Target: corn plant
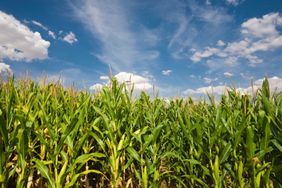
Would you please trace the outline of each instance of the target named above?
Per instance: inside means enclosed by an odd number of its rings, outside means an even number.
[[[54,188],[67,187],[183,187],[282,187],[282,93],[271,93],[267,79],[263,82],[262,88],[258,89],[252,96],[240,94],[236,89],[231,89],[216,102],[212,95],[208,95],[206,99],[201,100],[185,99],[172,99],[168,102],[160,98],[149,96],[143,91],[139,97],[133,97],[134,87],[128,90],[125,84],[120,84],[114,78],[110,85],[105,87],[98,93],[77,90],[73,86],[68,88],[62,86],[60,82],[50,83],[43,81],[36,82],[28,78],[16,79],[9,75],[0,79],[0,187],[50,187]]]

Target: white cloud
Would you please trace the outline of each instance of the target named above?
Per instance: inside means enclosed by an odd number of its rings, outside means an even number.
[[[188,6],[192,12],[192,15],[199,19],[200,20],[213,25],[219,25],[228,22],[232,20],[232,16],[228,15],[226,9],[221,8],[219,7],[207,5],[208,6],[203,6],[202,4],[198,3],[195,2],[197,1],[189,1]],[[187,8],[187,5],[186,6]]]
[[[70,44],[72,44],[78,41],[78,40],[73,32],[70,32],[64,36],[63,40]]]
[[[152,81],[155,81],[155,77],[148,71],[144,71],[139,75],[141,75],[146,78]]]
[[[217,41],[217,46],[221,47],[224,46],[225,46],[225,45],[224,41],[220,40]]]
[[[282,47],[282,36],[278,31],[277,27],[282,25],[282,16],[277,13],[271,13],[266,15],[261,18],[253,18],[248,20],[241,25],[241,32],[243,39],[229,43],[223,48],[206,47],[204,51],[195,51],[193,55],[189,58],[194,62],[198,62],[204,59],[214,57],[222,58],[226,65],[234,65],[240,57],[246,60],[250,66],[257,66],[255,65],[261,63],[264,61],[255,54],[261,51],[263,52],[275,50]],[[219,40],[216,46],[224,45]]]
[[[124,72],[121,72],[116,75],[115,76],[115,77],[119,83],[126,83],[127,86],[130,87],[133,85],[134,85],[134,88],[138,90],[148,90],[152,88],[153,88],[152,84],[151,84],[149,79],[136,74]]]
[[[141,26],[140,32],[141,30],[143,37],[142,35],[142,40],[147,44],[149,45],[147,46],[156,46],[159,42],[161,39],[158,32],[158,29],[149,29],[143,26],[142,28]]]
[[[136,91],[140,91],[143,90],[147,91],[153,88],[153,86],[149,78],[144,77],[139,75],[127,72],[120,72],[114,76],[119,84],[125,83],[127,88],[130,89],[134,86],[134,90]],[[89,88],[93,90],[95,90],[96,87],[100,87],[103,86],[103,84],[99,84],[98,82],[98,84],[95,84]],[[106,84],[104,84],[105,85],[109,85],[110,81]]]
[[[200,59],[207,58],[216,54],[221,50],[218,50],[220,49],[207,47],[206,50],[205,50],[202,52],[195,52],[191,58],[191,60],[194,62],[198,62],[202,60]]]
[[[109,80],[109,77],[104,75],[99,77],[101,80]]]
[[[65,68],[55,72],[50,72],[47,74],[43,74],[39,76],[39,81],[46,80],[44,81],[53,82],[57,82],[61,83],[64,87],[75,86],[73,85],[83,88],[85,87],[85,81],[82,76],[82,75],[85,76],[85,72],[84,74],[80,69],[76,68]],[[57,61],[60,62],[62,61]],[[87,80],[86,77],[85,79]]]
[[[209,0],[207,0],[205,1],[206,5],[211,5],[211,1]]]
[[[197,77],[193,74],[192,73],[189,77],[194,79],[195,78]]]
[[[52,31],[48,29],[48,27],[39,22],[34,20],[30,21],[24,20],[23,22],[27,24],[30,23],[31,23],[39,27],[48,32],[48,35],[54,39],[56,39],[56,35],[55,32]]]
[[[240,2],[240,0],[226,0],[227,3],[233,5],[233,6],[237,6]]]
[[[240,73],[240,76],[246,80],[251,80],[255,78],[248,73]]]
[[[282,78],[280,78],[276,76],[269,78],[268,79],[270,90],[271,93],[277,92],[281,92],[282,90]],[[252,87],[241,88],[237,88],[237,91],[241,91],[240,92],[245,94],[249,94],[251,95],[254,91],[255,93],[257,89],[262,87],[262,84],[264,80],[264,78],[256,80],[255,80]]]
[[[206,84],[210,84],[210,83],[218,80],[218,78],[212,78],[204,77],[203,79]]]
[[[104,86],[104,85],[98,83],[93,85],[88,89],[93,90],[96,92],[97,92],[101,91]]]
[[[46,75],[43,75],[39,77],[39,81],[45,81],[55,83],[60,82],[58,83],[64,84],[64,83],[66,79],[62,74],[50,74]]]
[[[225,86],[219,85],[221,86],[215,86],[201,87],[194,90],[195,89],[188,89],[183,92],[184,95],[190,95],[207,94],[213,94],[218,95],[222,94],[227,91],[228,88]]]
[[[191,40],[192,39],[188,37],[193,37],[195,32],[191,27],[189,31],[189,29],[188,25],[190,21],[191,20],[184,15],[180,14],[181,15],[175,15],[176,19],[172,20],[177,23],[178,27],[173,35],[170,40],[168,46],[168,48],[171,52],[172,57],[176,59],[182,59],[184,55],[183,54],[188,45],[185,41]]]
[[[269,86],[270,86],[270,90],[271,92],[278,91],[282,91],[282,78],[275,76],[274,77],[268,78]],[[255,81],[254,84],[255,85],[259,87],[261,87],[262,84],[264,79],[259,79]]]
[[[47,31],[48,29],[48,28],[39,22],[34,20],[30,21],[35,25],[38,26],[43,29]]]
[[[168,76],[172,73],[172,70],[163,70],[162,73],[163,75]]]
[[[56,36],[54,32],[49,30],[48,33],[48,35],[54,39],[56,39]]]
[[[199,41],[205,40],[209,40],[206,34],[202,35],[203,31],[203,28],[209,28],[209,32],[213,34],[218,33],[219,30],[224,30],[224,25],[232,20],[232,16],[227,13],[226,9],[213,6],[209,4],[204,5],[199,3],[196,1],[185,1],[185,3],[181,3],[180,1],[173,1],[172,5],[169,6],[173,9],[164,10],[169,13],[167,15],[171,16],[170,20],[174,25],[178,25],[170,40],[168,47],[168,49],[174,59],[188,59],[191,52],[195,51],[195,47],[199,46]],[[195,56],[194,58],[196,62],[200,57]],[[201,22],[201,24],[195,24],[195,20]],[[188,9],[191,13],[190,15],[186,14]],[[177,9],[177,13],[175,13],[175,9]]]
[[[211,80],[213,79],[205,77],[203,78],[205,83],[208,84],[209,84],[213,81]]]
[[[232,73],[228,72],[224,72],[224,76],[228,77],[232,77],[234,75]]]
[[[282,18],[280,14],[278,13],[271,13],[265,15],[261,18],[253,18],[248,20],[241,25],[242,29],[241,28],[241,33],[252,36],[261,38],[264,37],[272,37],[280,35],[278,29],[277,31],[277,26],[281,26],[282,24]]]
[[[184,95],[198,95],[213,94],[219,96],[217,95],[225,94],[227,90],[230,90],[230,87],[222,85],[217,85],[219,86],[214,86],[202,87],[195,89],[188,89],[183,92]],[[236,90],[242,94],[248,94],[252,95],[253,91],[255,91],[259,88],[261,88],[262,84],[264,79],[258,79],[253,82],[253,86],[251,87],[239,88],[235,88]],[[276,76],[269,78],[268,79],[271,93],[275,92],[279,92],[282,91],[282,78],[280,78]]]
[[[140,32],[134,23],[132,14],[127,8],[127,4],[109,0],[104,1],[94,0],[90,1],[84,0],[72,6],[78,19],[82,22],[95,38],[101,41],[101,53],[97,53],[96,57],[106,64],[110,64],[115,71],[120,71],[126,69],[131,69],[134,65],[142,63],[144,67],[144,62],[152,61],[159,57],[159,52],[155,50],[151,50],[149,47],[153,45],[159,38],[155,35],[150,33],[150,31],[143,27],[140,29],[147,32],[144,33]],[[151,43],[141,41],[145,36],[146,40],[152,39],[155,41]]]
[[[3,73],[4,71],[4,73],[8,71],[8,72],[12,72],[10,68],[10,65],[6,64],[2,62],[0,62],[0,73]]]
[[[35,59],[40,59],[40,60],[48,58],[48,49],[50,45],[50,42],[45,40],[41,38],[40,32],[33,32],[26,26],[19,21],[11,15],[9,15],[1,11],[0,12],[0,61],[6,58],[17,61],[25,61],[29,62]]]

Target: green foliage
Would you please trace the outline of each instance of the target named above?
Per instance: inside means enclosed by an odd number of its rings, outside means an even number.
[[[257,91],[256,96],[242,95],[234,90],[230,90],[217,104],[213,96],[209,96],[210,101],[194,101],[190,98],[186,100],[182,99],[175,99],[168,102],[159,98],[151,99],[146,93],[142,92],[139,98],[132,99],[133,90],[127,91],[124,84],[120,85],[113,79],[110,87],[106,87],[99,93],[93,94],[81,91],[76,91],[72,88],[65,88],[58,83],[36,83],[31,80],[22,80],[16,81],[12,78],[8,77],[4,82],[1,78],[0,89],[0,187],[150,187],[282,187],[282,95],[278,93],[271,95],[267,79],[264,82],[262,88]]]

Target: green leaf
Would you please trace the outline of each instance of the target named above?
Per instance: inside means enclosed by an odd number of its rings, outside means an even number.
[[[140,157],[137,151],[132,147],[129,147],[126,149],[127,151],[130,155],[132,157],[139,162],[140,162]]]
[[[62,135],[58,145],[57,146],[55,150],[55,155],[59,154],[62,148],[67,137],[72,131],[76,124],[78,120],[77,118],[73,118],[73,120],[71,122],[67,127]]]
[[[119,142],[117,149],[117,151],[119,151],[123,148],[125,147],[123,143],[124,143],[125,138],[125,134],[123,134],[122,137]]]
[[[4,145],[7,145],[8,143],[8,133],[5,120],[4,119],[1,109],[0,110],[1,111],[0,118],[0,134],[3,139],[4,143]]]
[[[18,136],[17,134],[18,139],[18,143],[17,148],[18,153],[24,158],[26,155],[28,151],[28,141],[27,134],[25,130],[21,128],[21,129],[18,130]]]
[[[228,144],[227,143],[223,150],[221,154],[219,160],[220,158],[220,164],[224,163],[228,158],[231,152],[231,149],[232,145],[229,141]]]
[[[255,146],[256,146],[253,140],[254,136],[254,128],[252,126],[248,126],[247,129],[246,147],[247,160],[251,160],[253,157],[255,153]]]
[[[282,147],[278,141],[274,139],[272,140],[271,141],[277,149],[281,152],[282,152]]]
[[[42,176],[48,180],[49,185],[53,188],[55,188],[55,183],[53,182],[55,182],[53,178],[51,177],[50,172],[46,166],[45,166],[43,162],[37,159],[35,159],[31,160],[35,162],[35,168],[39,171]]]
[[[64,188],[68,188],[73,186],[76,182],[79,177],[83,175],[86,175],[91,173],[100,174],[104,176],[105,175],[101,172],[97,170],[87,170],[85,171],[84,171],[78,174],[76,174],[72,177],[70,182],[64,186],[66,187]]]
[[[270,98],[270,94],[269,83],[267,78],[265,78],[262,85],[262,95],[266,97],[268,100]]]
[[[93,158],[100,158],[107,157],[103,154],[101,153],[92,153],[88,154],[83,154],[76,158],[74,162],[74,165],[78,163],[85,163]]]

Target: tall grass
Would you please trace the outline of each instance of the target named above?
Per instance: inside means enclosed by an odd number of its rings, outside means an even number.
[[[152,99],[143,92],[139,98],[131,99],[132,91],[127,91],[125,85],[119,85],[114,79],[110,88],[106,87],[98,94],[93,95],[85,91],[77,91],[71,88],[65,88],[58,83],[39,84],[29,79],[16,81],[10,77],[0,83],[0,187],[50,187],[54,188],[67,187],[215,187],[282,187],[282,94],[270,95],[267,79],[254,97],[242,95],[233,90],[229,91],[227,95],[222,97],[217,105],[211,96],[209,101],[194,102],[191,98],[171,100],[169,103],[159,98]]]

